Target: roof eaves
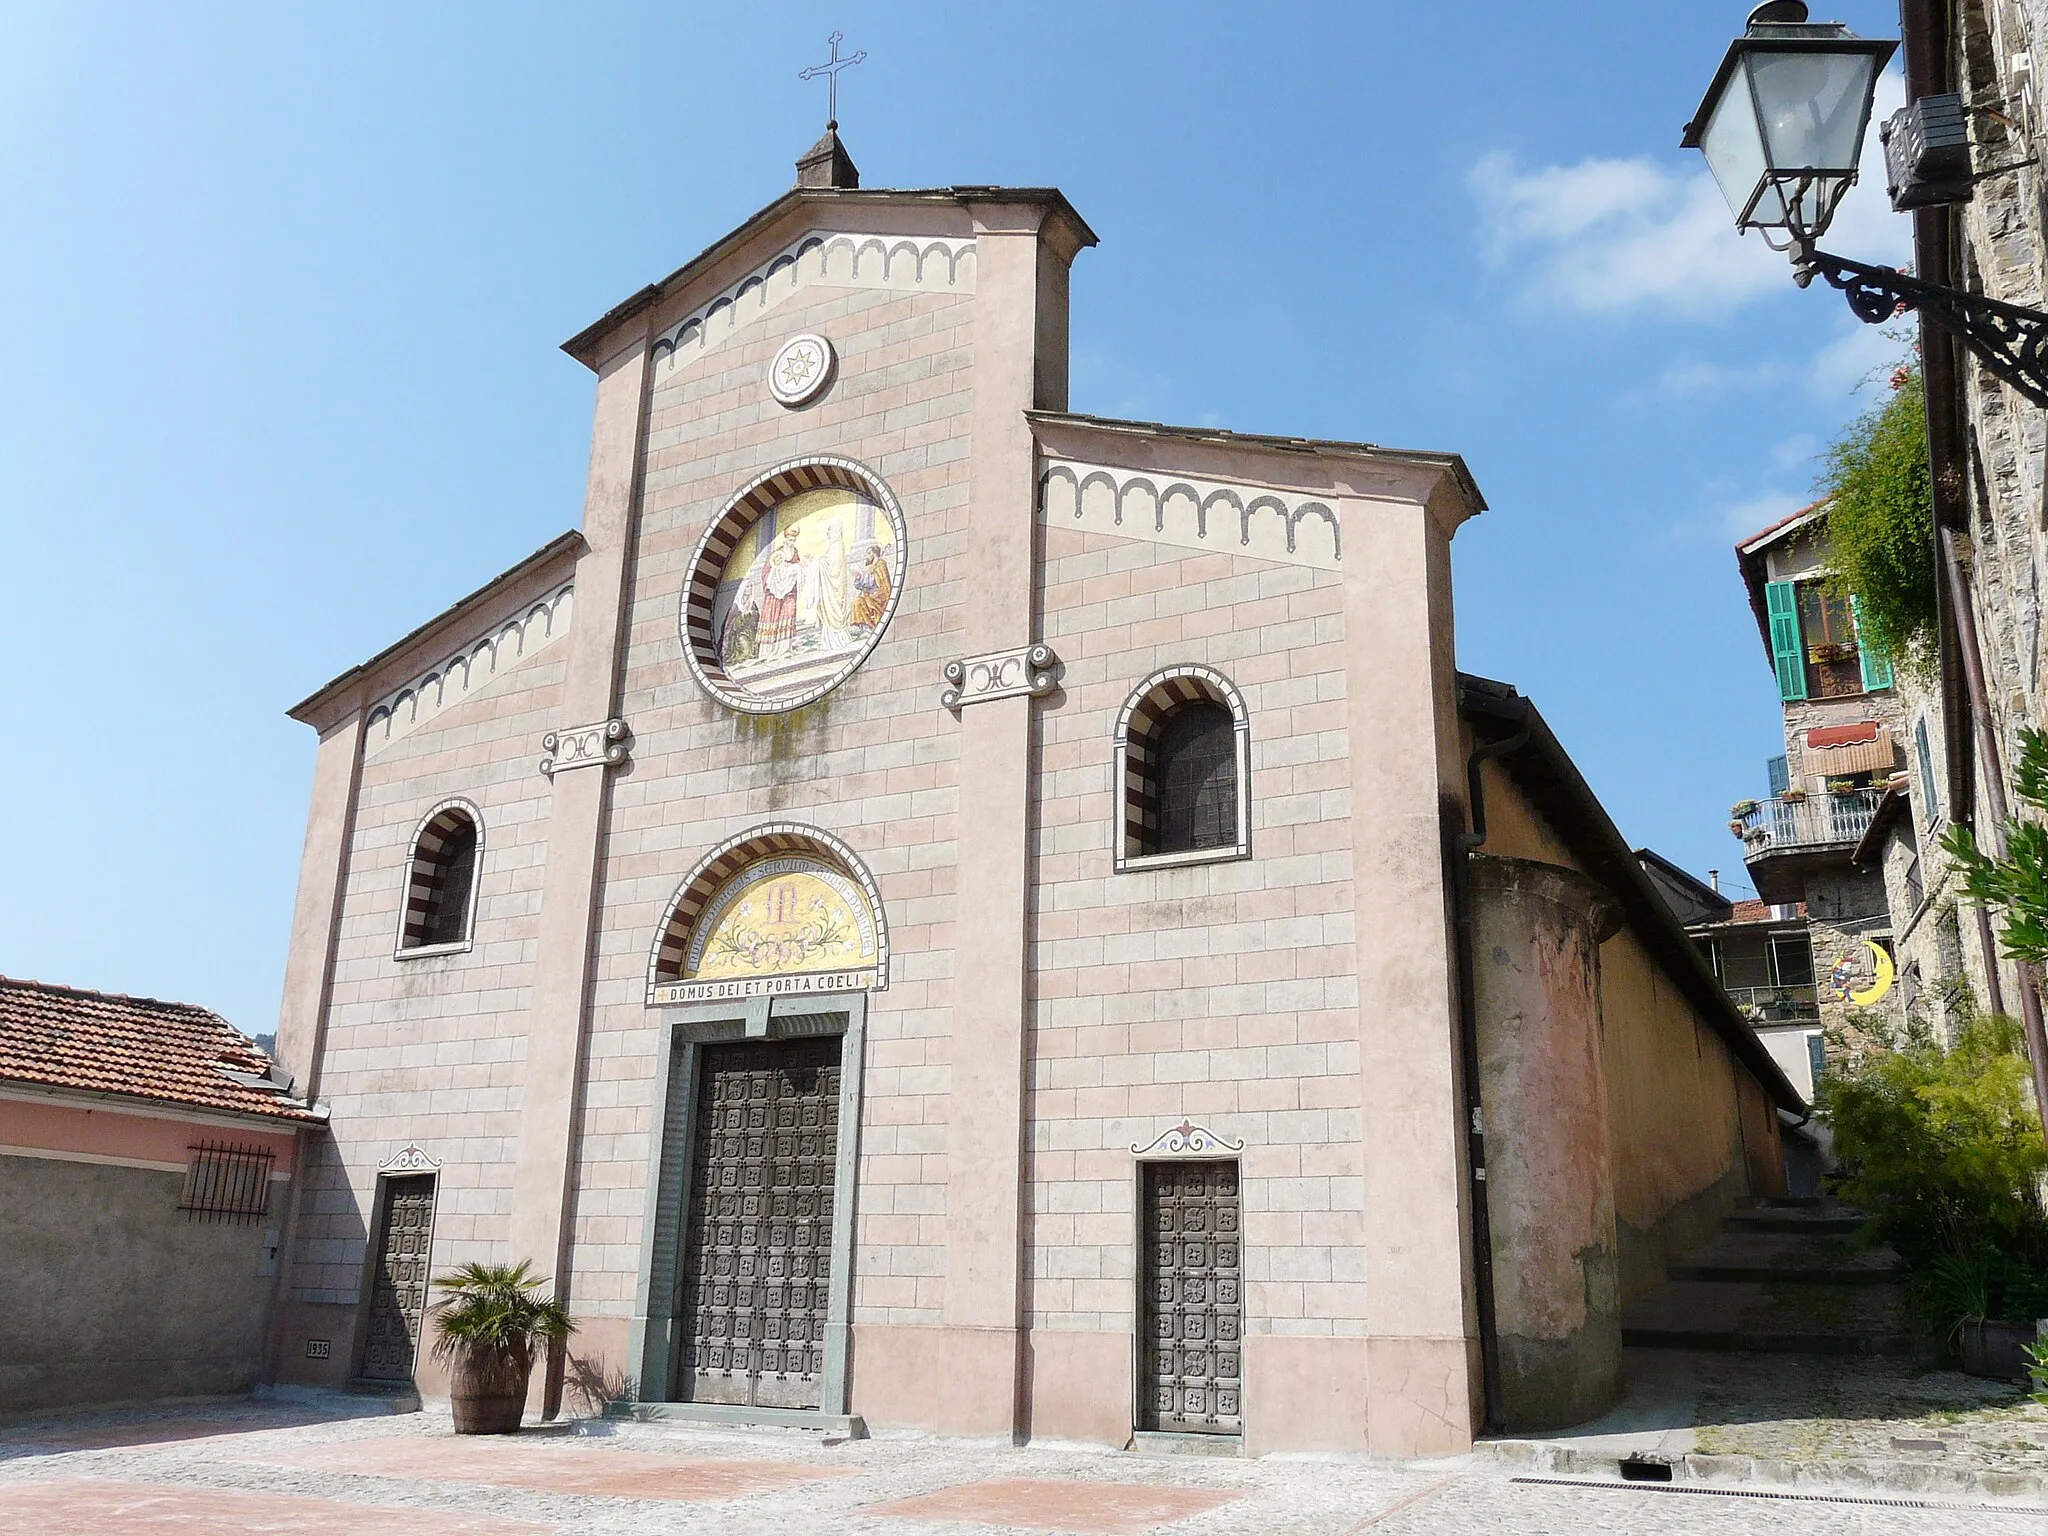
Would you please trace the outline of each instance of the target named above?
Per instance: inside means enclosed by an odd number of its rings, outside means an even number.
[[[1059,189],[980,186],[953,186],[923,189],[851,188],[791,188],[664,278],[639,290],[563,343],[561,350],[594,370],[602,360],[596,350],[600,342],[623,321],[676,293],[735,247],[801,205],[924,200],[963,203],[1000,200],[1044,205],[1070,222],[1081,247],[1097,245],[1099,238]]]
[[[116,1089],[49,1082],[0,1074],[0,1087],[45,1098],[65,1100],[85,1100],[115,1108],[126,1106],[144,1110],[188,1112],[194,1116],[223,1117],[242,1124],[292,1130],[304,1126],[326,1126],[331,1116],[325,1107],[301,1101],[281,1098],[279,1109],[271,1110],[211,1104],[174,1096],[146,1094]]]
[[[1605,886],[1619,901],[1633,931],[1702,1016],[1764,1088],[1782,1106],[1802,1114],[1809,1108],[1733,1003],[1677,917],[1656,890],[1628,844],[1534,705],[1509,686],[1459,673],[1460,712],[1476,726],[1482,720],[1529,730],[1527,742],[1498,759],[1546,813],[1585,873]]]
[[[1881,865],[1888,837],[1893,826],[1903,817],[1910,821],[1911,811],[1909,796],[1903,785],[1894,783],[1888,786],[1850,857],[1853,866],[1869,868]]]
[[[463,617],[486,600],[571,551],[580,552],[584,541],[579,530],[569,530],[477,589],[463,597],[364,662],[340,674],[286,711],[288,717],[311,725],[318,707],[344,688],[356,684],[400,654]]]

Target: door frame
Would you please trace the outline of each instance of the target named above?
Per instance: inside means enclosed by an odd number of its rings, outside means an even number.
[[[350,1381],[380,1380],[363,1377],[362,1366],[369,1344],[369,1323],[375,1300],[375,1279],[394,1180],[425,1178],[433,1185],[426,1249],[428,1291],[407,1380],[417,1383],[419,1353],[424,1343],[430,1309],[434,1243],[440,1210],[439,1192],[440,1167],[379,1170],[372,1205],[372,1217],[358,1297],[355,1338],[351,1354]]]
[[[814,1410],[780,1410],[776,1413],[840,1417],[848,1413],[851,1297],[867,992],[838,992],[756,997],[662,1009],[655,1079],[664,1089],[651,1120],[641,1247],[627,1358],[638,1367],[631,1396],[639,1403],[675,1403],[676,1331],[681,1255],[692,1179],[696,1103],[704,1047],[715,1045],[841,1036],[838,1136],[834,1166],[834,1204],[819,1407]]]

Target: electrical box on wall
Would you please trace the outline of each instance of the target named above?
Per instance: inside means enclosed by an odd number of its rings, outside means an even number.
[[[1959,94],[1923,96],[1892,115],[1880,128],[1886,163],[1888,192],[1895,210],[1901,211],[1970,201],[1973,187],[1971,149],[1967,122]]]

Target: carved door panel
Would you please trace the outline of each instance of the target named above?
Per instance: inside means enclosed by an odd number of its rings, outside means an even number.
[[[1223,1434],[1241,1433],[1241,1251],[1238,1165],[1233,1161],[1151,1162],[1143,1165],[1143,1199],[1145,1371],[1141,1383],[1144,1429]]]
[[[383,1218],[378,1236],[366,1341],[359,1373],[363,1378],[390,1381],[411,1381],[427,1303],[435,1177],[427,1175],[391,1178],[387,1190]]]
[[[691,1187],[680,1278],[678,1396],[689,1401],[797,1408],[819,1406],[829,1284],[840,1078],[839,1036],[705,1048],[700,1070],[694,1129]]]

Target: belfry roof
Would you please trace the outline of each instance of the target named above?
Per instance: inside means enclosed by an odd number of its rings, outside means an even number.
[[[212,1110],[278,1121],[282,1127],[324,1123],[325,1115],[292,1097],[268,1053],[212,1011],[193,1005],[0,977],[0,1085],[16,1084],[173,1106]]]

